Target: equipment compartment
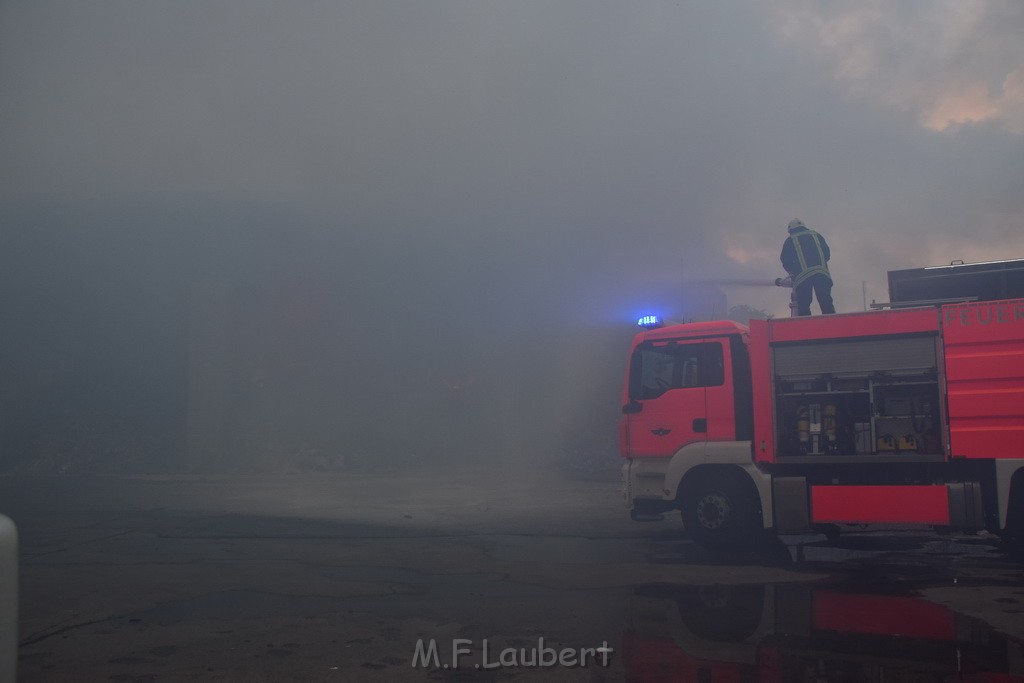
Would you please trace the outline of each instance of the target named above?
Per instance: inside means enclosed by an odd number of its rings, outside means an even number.
[[[889,381],[879,381],[873,385],[873,408],[872,423],[876,452],[942,454],[938,415],[939,399],[937,382],[933,376]]]
[[[932,334],[850,341],[801,343],[776,347],[773,352],[776,429],[780,457],[829,456],[870,457],[916,454],[942,456],[942,445],[936,339]]]

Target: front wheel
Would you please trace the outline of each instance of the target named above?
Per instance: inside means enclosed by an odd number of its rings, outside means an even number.
[[[684,526],[693,539],[699,544],[718,549],[734,550],[753,540],[761,529],[760,510],[756,494],[735,477],[718,475],[703,477],[685,488],[681,496],[680,507]]]

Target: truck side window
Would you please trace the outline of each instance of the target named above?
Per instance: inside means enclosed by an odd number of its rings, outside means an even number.
[[[676,343],[644,344],[636,348],[631,365],[629,397],[634,400],[641,400],[657,398],[669,390],[685,388],[718,386],[724,383],[724,365],[722,344],[718,342],[683,344]]]

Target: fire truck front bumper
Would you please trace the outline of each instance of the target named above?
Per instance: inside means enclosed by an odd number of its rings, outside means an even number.
[[[670,497],[666,500],[665,480],[669,459],[665,458],[628,459],[622,466],[622,487],[625,506],[630,509],[634,519],[640,519],[653,515],[658,515],[674,507],[674,500]]]

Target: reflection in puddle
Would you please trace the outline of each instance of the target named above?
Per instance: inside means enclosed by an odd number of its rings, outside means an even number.
[[[996,633],[982,621],[955,613],[940,605],[915,597],[847,592],[835,587],[800,584],[770,584],[766,585],[664,586],[635,587],[630,600],[630,625],[623,637],[623,657],[629,681],[951,681],[1024,681],[1024,649],[1021,644]]]

